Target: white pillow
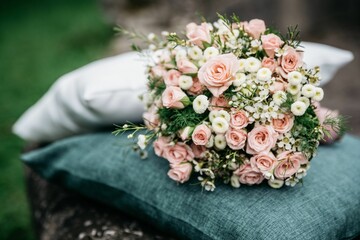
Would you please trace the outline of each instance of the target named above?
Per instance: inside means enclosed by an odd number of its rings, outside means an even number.
[[[52,141],[76,134],[94,131],[99,128],[123,123],[127,121],[137,122],[141,120],[144,109],[138,96],[146,91],[146,85],[145,64],[136,53],[132,52],[97,61],[65,75],[57,80],[44,96],[34,105],[23,114],[13,127],[13,132],[25,140],[36,142]],[[323,81],[328,82],[340,67],[352,60],[353,56],[351,52],[320,44],[306,42],[302,44],[306,49],[305,60],[310,67],[317,65],[322,68]]]
[[[99,128],[109,126],[113,124],[129,121],[135,122],[140,120],[144,109],[143,105],[139,99],[139,96],[146,91],[146,86],[145,63],[140,57],[138,53],[133,52],[99,60],[67,74],[59,78],[40,100],[23,114],[13,127],[13,132],[25,140],[37,142],[51,141],[66,137],[71,135],[93,131]]]

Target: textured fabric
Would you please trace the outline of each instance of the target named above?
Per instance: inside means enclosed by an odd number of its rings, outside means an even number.
[[[31,152],[22,156],[23,161],[46,178],[57,182],[88,196],[116,207],[148,222],[159,228],[173,233],[185,239],[340,239],[352,238],[360,234],[360,139],[347,135],[341,142],[329,147],[321,147],[318,155],[312,162],[312,167],[304,180],[304,184],[293,188],[272,189],[266,185],[252,187],[242,186],[238,189],[234,189],[229,186],[220,184],[212,193],[202,191],[199,185],[186,184],[178,185],[167,177],[168,163],[154,155],[152,149],[149,152],[149,159],[143,160],[132,150],[126,135],[118,137],[100,133],[70,138],[59,141],[42,149]]]

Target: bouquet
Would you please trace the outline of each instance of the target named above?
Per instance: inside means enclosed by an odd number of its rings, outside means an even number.
[[[241,184],[254,185],[266,182],[272,187],[294,186],[301,181],[309,169],[311,160],[315,155],[321,139],[330,131],[342,131],[342,119],[332,114],[320,119],[317,114],[324,92],[320,86],[319,67],[307,68],[302,59],[304,51],[298,38],[299,34],[296,28],[289,28],[286,36],[266,26],[263,20],[240,21],[235,15],[230,18],[219,15],[219,20],[213,23],[204,21],[199,25],[195,23],[188,23],[184,36],[173,33],[163,32],[161,36],[150,34],[146,36],[130,33],[132,37],[141,36],[149,45],[146,51],[133,44],[133,48],[148,56],[148,92],[142,97],[147,109],[143,116],[145,125],[141,126],[129,123],[118,128],[115,133],[133,130],[129,137],[133,137],[135,132],[146,128],[145,133],[139,134],[137,144],[142,156],[146,155],[145,148],[152,142],[155,153],[169,162],[168,176],[176,182],[183,183],[189,180],[191,175],[196,175],[202,187],[212,192],[219,180],[238,188]]]

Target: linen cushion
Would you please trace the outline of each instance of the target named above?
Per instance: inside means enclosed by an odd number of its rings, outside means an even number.
[[[44,142],[57,140],[72,135],[94,131],[99,128],[110,126],[115,123],[120,124],[127,121],[137,122],[141,120],[144,109],[142,104],[137,97],[146,91],[146,84],[145,65],[136,52],[130,52],[113,57],[99,60],[67,74],[57,80],[43,97],[23,114],[13,127],[13,132],[25,140],[35,142]],[[304,57],[305,62],[311,67],[318,65],[322,70],[323,84],[331,79],[339,68],[352,60],[353,56],[351,52],[321,44],[303,42],[302,44],[306,51]]]
[[[188,184],[178,185],[167,177],[168,165],[166,160],[156,157],[150,147],[148,159],[143,160],[134,152],[126,134],[116,137],[108,133],[98,133],[74,137],[58,141],[46,147],[23,155],[22,160],[45,178],[63,185],[90,197],[110,205],[146,221],[160,229],[168,231],[184,239],[344,239],[353,238],[360,234],[360,150],[360,139],[349,135],[345,136],[342,141],[329,147],[321,146],[318,155],[314,160],[302,186],[273,189],[265,184],[254,187],[241,186],[238,190],[226,185],[219,184],[213,193],[202,191],[199,185]]]

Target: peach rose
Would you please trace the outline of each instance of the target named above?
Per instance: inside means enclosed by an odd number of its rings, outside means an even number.
[[[290,158],[292,161],[297,160],[299,161],[301,165],[308,164],[309,161],[308,160],[306,156],[301,152],[294,152],[290,157]]]
[[[227,144],[230,148],[234,150],[238,150],[244,148],[246,140],[247,134],[245,130],[230,129],[226,132],[225,136]]]
[[[191,148],[186,144],[182,142],[179,142],[175,144],[176,145],[166,147],[163,152],[163,157],[167,159],[171,164],[179,164],[182,162],[188,161],[193,159],[194,157],[194,153],[193,153]]]
[[[240,129],[245,128],[248,124],[248,119],[246,115],[245,111],[241,110],[237,111],[232,111],[230,115],[230,120],[229,124],[232,128],[236,129]]]
[[[269,69],[273,72],[274,72],[277,66],[276,60],[273,58],[264,57],[262,61],[262,67],[265,67]]]
[[[240,183],[249,185],[260,184],[264,179],[264,177],[262,173],[252,168],[250,163],[249,162],[245,162],[234,172],[234,174],[240,177],[239,178]]]
[[[204,124],[200,124],[202,125],[197,125],[192,134],[192,139],[194,143],[194,144],[199,145],[206,145],[209,140],[211,136],[211,131],[209,127]]]
[[[229,101],[222,95],[219,97],[212,97],[210,101],[210,103],[208,108],[210,111],[217,110],[224,110],[226,108],[230,107],[228,103]]]
[[[321,125],[322,124],[323,124],[327,117],[334,118],[338,117],[339,113],[338,111],[331,110],[327,108],[319,106],[321,105],[319,103],[318,106],[315,111],[316,114],[319,119]],[[325,127],[330,134],[330,136],[324,135],[324,139],[320,142],[327,144],[330,144],[339,139],[340,139],[341,136],[330,126],[328,125],[323,126]]]
[[[168,71],[167,71],[164,76],[164,81],[167,87],[168,86],[179,86],[179,78],[181,75],[182,74],[178,71],[173,69]]]
[[[281,58],[279,60],[279,65],[282,66],[277,68],[282,77],[287,78],[287,74],[290,72],[297,70],[298,68],[302,66],[303,62],[302,61],[303,54],[302,53],[297,51],[293,48],[288,46],[288,47],[285,48],[285,51]]]
[[[143,114],[144,124],[145,122],[146,127],[150,130],[152,130],[159,126],[160,122],[160,119],[158,113],[157,115],[158,108],[154,106],[151,106],[148,111],[144,113]]]
[[[287,87],[287,83],[279,79],[276,79],[270,87],[270,92],[273,94],[278,91],[285,91],[285,90]]]
[[[254,127],[248,134],[248,139],[247,143],[246,152],[249,154],[258,154],[262,152],[269,152],[275,145],[277,140],[278,134],[277,134],[272,126],[266,126],[261,125]]]
[[[278,162],[279,162],[275,168],[274,173],[275,177],[282,180],[292,176],[294,174],[299,170],[301,164],[299,158],[297,157],[292,157],[291,151],[286,151],[284,152],[283,152],[277,156]]]
[[[159,77],[163,77],[167,72],[163,67],[164,66],[157,65],[153,67],[152,67],[150,71],[151,75],[151,76],[161,78]]]
[[[183,129],[179,130],[179,136],[182,140],[183,141],[184,141],[190,138],[191,135],[194,129],[193,127],[188,126]]]
[[[277,49],[279,49],[284,42],[276,35],[271,33],[272,34],[263,35],[261,36],[262,46],[266,53],[270,58],[274,58],[276,48]]]
[[[294,117],[286,113],[282,119],[272,119],[272,124],[275,130],[280,133],[284,133],[288,132],[292,129],[294,122]]]
[[[239,61],[233,53],[225,54],[215,56],[209,59],[200,69],[198,73],[198,77],[200,82],[207,87],[212,94],[216,97],[219,97],[223,92],[227,90],[234,80],[234,76],[240,67]]]
[[[182,163],[180,164],[172,164],[170,165],[171,169],[168,172],[168,176],[173,180],[177,182],[183,183],[189,180],[192,170],[192,165],[189,163]]]
[[[169,146],[170,140],[168,137],[160,137],[154,141],[153,144],[154,150],[156,155],[160,157],[163,157],[164,153],[164,149],[165,149]]]
[[[195,158],[203,158],[204,156],[204,152],[206,151],[206,147],[201,145],[197,145],[193,143],[190,146],[194,154]]]
[[[181,109],[183,108],[187,105],[186,103],[188,100],[188,98],[186,94],[178,87],[172,86],[168,86],[164,91],[162,95],[162,102],[164,107],[169,108]]]
[[[248,22],[245,22],[243,23],[244,29],[250,36],[256,39],[259,39],[260,35],[264,33],[266,29],[265,23],[263,20],[257,19],[253,19]]]
[[[194,23],[189,23],[186,27],[186,35],[190,42],[200,47],[203,47],[203,42],[209,43],[210,45],[211,41],[210,29],[207,23],[203,23],[200,25],[198,25]]]
[[[182,58],[177,61],[177,66],[178,70],[185,74],[192,74],[197,73],[198,68],[197,67],[197,66],[187,59],[183,58]]]
[[[195,96],[200,95],[203,91],[205,87],[201,84],[198,78],[196,77],[197,78],[193,78],[193,84],[189,90],[187,91],[190,95],[194,95]]]
[[[250,159],[250,163],[252,168],[255,169],[260,172],[264,173],[272,171],[277,161],[277,160],[273,154],[274,153],[269,152],[267,153],[262,153],[255,155]]]

